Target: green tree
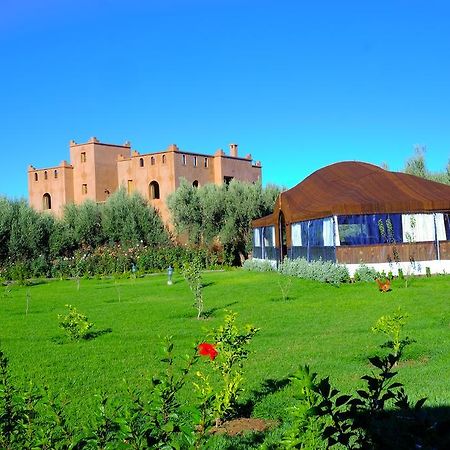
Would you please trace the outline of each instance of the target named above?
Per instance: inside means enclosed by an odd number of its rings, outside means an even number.
[[[155,209],[147,203],[145,199],[137,192],[127,196],[125,189],[121,188],[109,198],[102,208],[102,226],[103,232],[110,243],[120,243],[126,245],[135,245],[141,243],[145,245],[156,245],[167,244],[169,241],[169,236],[160,217]]]
[[[233,262],[238,263],[247,255],[251,245],[251,220],[268,214],[273,211],[274,203],[281,189],[272,185],[265,188],[259,183],[250,183],[233,180],[229,185],[217,185],[209,184],[196,188],[183,181],[178,189],[169,197],[168,204],[177,233],[188,237],[189,243],[209,247],[217,243],[221,244]]]
[[[425,146],[416,146],[414,151],[414,155],[409,158],[406,162],[405,166],[403,170],[406,173],[441,183],[450,184],[450,158],[448,161],[446,168],[441,172],[430,172],[427,167],[425,158],[426,148]]]

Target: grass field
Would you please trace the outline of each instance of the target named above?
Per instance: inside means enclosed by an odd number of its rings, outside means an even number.
[[[165,274],[130,280],[81,280],[79,288],[74,280],[41,282],[30,286],[3,286],[0,295],[0,347],[7,354],[14,379],[23,382],[29,378],[71,399],[72,414],[88,415],[92,396],[95,392],[122,393],[127,385],[142,386],[161,368],[161,340],[166,334],[174,337],[175,353],[184,354],[210,329],[222,323],[226,309],[238,312],[238,324],[252,323],[261,329],[252,342],[252,353],[245,366],[245,392],[242,399],[254,401],[253,417],[280,418],[291,401],[292,391],[285,381],[299,366],[307,364],[322,377],[329,375],[332,383],[346,393],[363,385],[359,377],[370,370],[367,358],[383,351],[379,347],[387,339],[369,330],[380,316],[393,313],[399,307],[410,315],[403,333],[416,341],[405,349],[398,376],[412,399],[427,397],[427,406],[450,406],[450,275],[410,279],[407,288],[404,282],[395,279],[391,293],[380,293],[374,283],[345,284],[338,287],[294,278],[285,299],[280,286],[287,288],[287,279],[275,273],[253,273],[238,271],[204,273],[204,298],[208,319],[197,321],[192,296],[187,285],[176,273],[173,286],[167,286]],[[65,304],[73,304],[94,323],[96,338],[78,343],[69,341],[58,327],[58,314],[66,312]],[[285,386],[278,390],[266,386]]]

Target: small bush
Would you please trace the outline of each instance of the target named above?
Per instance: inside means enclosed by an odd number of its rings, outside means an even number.
[[[273,271],[275,270],[270,261],[266,260],[248,259],[244,261],[243,266],[242,266],[244,270],[250,271],[265,272]]]
[[[308,262],[306,259],[302,258],[292,260],[285,258],[279,269],[280,273],[306,279],[310,279],[322,282],[334,284],[339,284],[343,282],[348,282],[350,278],[348,270],[346,266],[333,263],[333,262],[320,260]]]
[[[71,305],[65,305],[69,310],[68,314],[64,315],[58,315],[60,328],[65,330],[70,339],[78,341],[84,338],[86,338],[89,332],[93,325],[93,323],[89,322],[87,317],[83,314],[77,311],[77,309]]]
[[[374,269],[364,264],[360,264],[358,268],[356,270],[354,276],[354,281],[369,282],[373,282],[378,276],[378,272]]]

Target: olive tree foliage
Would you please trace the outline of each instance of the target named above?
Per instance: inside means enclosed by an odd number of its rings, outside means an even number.
[[[0,264],[4,264],[8,259],[11,261],[28,261],[39,257],[47,259],[49,255],[49,242],[55,226],[55,220],[49,213],[38,213],[28,206],[25,200],[9,200],[1,196],[0,201]]]
[[[57,221],[50,245],[52,254],[55,255],[67,256],[73,253],[74,250],[83,246],[95,247],[104,243],[105,239],[102,227],[101,214],[101,206],[91,200],[88,200],[79,205],[73,204],[67,204],[64,208],[62,219]]]
[[[236,264],[241,257],[246,257],[251,247],[251,220],[269,214],[273,211],[275,201],[282,189],[275,186],[262,187],[261,183],[251,183],[232,180],[229,185],[221,185],[207,184],[198,188],[190,185],[187,181],[183,180],[178,189],[169,196],[168,205],[176,232],[181,235],[187,235],[189,243],[209,247],[219,242]]]
[[[450,184],[450,159],[448,160],[446,168],[441,172],[431,172],[427,169],[425,157],[426,150],[426,146],[416,146],[414,151],[414,155],[407,160],[403,171],[406,173],[441,183]]]
[[[138,192],[128,195],[123,187],[110,196],[106,203],[102,206],[101,219],[103,234],[108,243],[120,243],[126,245],[132,245],[141,244],[153,246],[167,244],[169,241],[169,236],[157,211],[151,206],[147,202]]]

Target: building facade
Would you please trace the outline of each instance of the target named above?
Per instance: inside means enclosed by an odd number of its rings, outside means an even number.
[[[223,184],[235,179],[242,181],[255,182],[261,179],[262,168],[260,162],[254,163],[250,154],[239,158],[237,144],[230,144],[230,151],[228,155],[220,148],[213,155],[181,151],[174,143],[163,151],[143,154],[131,149],[131,144],[127,142],[122,145],[108,144],[100,142],[95,137],[83,144],[70,141],[70,163],[63,161],[58,166],[41,169],[37,169],[30,165],[28,169],[29,205],[39,211],[47,210],[58,216],[62,215],[64,205],[71,203],[80,204],[86,200],[90,200],[100,203],[106,201],[109,196],[122,186],[130,193],[137,191],[150,202],[160,213],[165,223],[170,223],[170,216],[166,202],[167,197],[179,187],[181,180],[185,179],[194,186],[200,186],[208,183]]]

